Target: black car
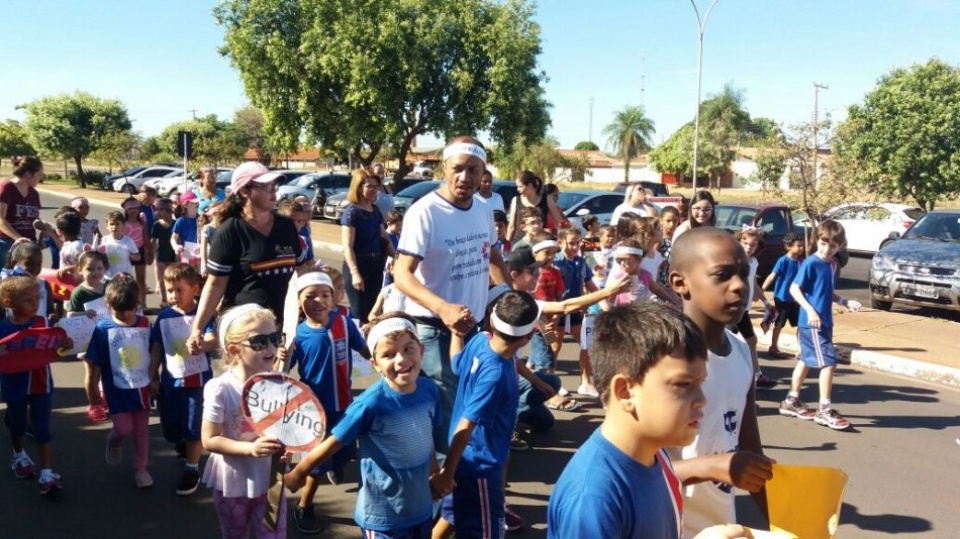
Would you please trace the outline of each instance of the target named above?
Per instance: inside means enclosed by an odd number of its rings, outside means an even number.
[[[439,188],[443,181],[427,181],[407,188],[397,193],[394,197],[395,207],[394,209],[402,214],[416,201]],[[512,201],[515,197],[517,193],[515,182],[500,180],[494,180],[493,191],[500,195],[503,200],[505,208],[509,208]]]

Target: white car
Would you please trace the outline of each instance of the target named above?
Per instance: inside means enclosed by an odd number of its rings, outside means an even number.
[[[922,209],[903,204],[858,202],[843,204],[829,210],[823,215],[840,223],[845,229],[848,251],[874,254],[891,239],[891,233],[903,234],[925,213]]]
[[[168,197],[185,191],[184,187],[185,183],[190,189],[195,188],[199,171],[187,174],[186,183],[182,173],[176,175],[150,180],[144,183],[155,188],[161,196]],[[223,167],[219,167],[215,169],[215,176],[225,172],[232,172],[233,168]]]
[[[182,175],[183,171],[181,168],[165,166],[152,166],[144,169],[133,175],[123,177],[113,180],[112,189],[117,192],[124,192],[133,195],[137,193],[142,185],[149,180],[155,180],[171,176]]]

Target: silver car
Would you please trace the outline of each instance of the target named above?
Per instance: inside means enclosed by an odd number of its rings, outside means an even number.
[[[872,307],[888,311],[894,303],[922,307],[931,307],[950,310],[960,310],[960,210],[930,212],[923,215],[899,238],[894,231],[890,236],[896,240],[888,242],[874,255],[868,280]]]

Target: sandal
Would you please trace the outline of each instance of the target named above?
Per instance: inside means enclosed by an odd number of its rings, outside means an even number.
[[[788,355],[782,352],[777,348],[771,346],[768,350],[768,356],[774,359],[782,359],[788,357]]]
[[[566,398],[558,404],[548,401],[545,403],[547,407],[551,409],[560,411],[571,412],[580,409],[580,403],[574,399],[570,398]]]

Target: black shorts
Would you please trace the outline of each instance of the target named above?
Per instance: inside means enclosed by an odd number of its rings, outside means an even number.
[[[775,299],[775,305],[778,312],[775,324],[775,328],[783,328],[789,320],[792,327],[798,327],[798,322],[800,307],[798,303],[793,301],[785,302]]]
[[[142,245],[139,249],[139,255],[140,257],[138,261],[131,261],[132,266],[139,266],[146,265],[145,249]]]
[[[730,328],[741,335],[746,339],[752,338],[756,336],[749,314],[749,308],[743,315],[739,322],[736,324],[735,328]]]
[[[559,320],[560,327],[564,329],[564,333],[571,333],[573,328],[581,326],[583,321],[583,312],[575,312],[568,315],[561,316]],[[569,325],[570,331],[567,330],[567,325],[569,319]]]

